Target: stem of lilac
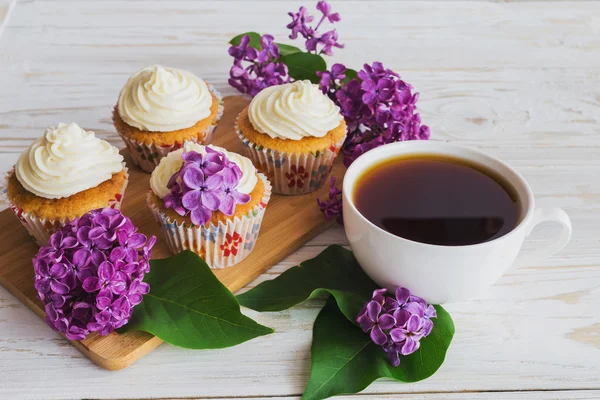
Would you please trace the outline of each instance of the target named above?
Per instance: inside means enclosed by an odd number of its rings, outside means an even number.
[[[314,30],[315,32],[316,33],[322,23],[325,19],[326,18],[325,15],[323,15]]]
[[[314,31],[316,34],[320,26],[326,18],[326,17],[327,16],[323,15],[320,20],[316,26],[314,30]],[[323,48],[319,53],[315,47],[314,54],[319,55],[321,55],[323,51]],[[310,38],[313,38],[312,34]]]

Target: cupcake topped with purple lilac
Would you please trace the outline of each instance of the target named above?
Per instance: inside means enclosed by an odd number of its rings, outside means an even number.
[[[249,255],[254,247],[265,210],[271,194],[271,186],[265,176],[259,173],[249,159],[240,155],[215,146],[205,146],[187,141],[182,148],[167,155],[152,173],[150,181],[151,190],[147,198],[147,202],[155,217],[160,223],[169,247],[174,254],[187,249],[193,251],[202,256],[211,268],[223,268],[237,264]]]

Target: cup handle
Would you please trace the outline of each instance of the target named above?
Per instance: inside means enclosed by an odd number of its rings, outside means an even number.
[[[571,220],[565,211],[559,208],[539,208],[534,211],[532,220],[525,235],[528,237],[536,225],[547,221],[559,223],[562,227],[559,237],[542,247],[526,254],[518,256],[514,266],[519,266],[530,265],[544,258],[552,255],[560,250],[569,242],[572,232]]]

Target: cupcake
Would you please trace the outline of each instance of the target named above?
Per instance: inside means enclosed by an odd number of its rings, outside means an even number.
[[[201,256],[211,268],[218,269],[232,266],[242,261],[251,253],[257,240],[263,216],[271,194],[271,185],[265,176],[257,172],[251,161],[247,158],[215,146],[205,146],[191,142],[186,142],[183,148],[172,152],[163,158],[151,175],[150,184],[151,189],[147,196],[147,203],[155,218],[160,224],[170,250],[175,254],[184,250],[190,250]]]
[[[5,187],[2,191],[10,208],[40,245],[46,245],[51,234],[74,218],[79,217],[91,210],[109,207],[119,209],[128,180],[127,169],[117,148],[96,137],[94,132],[84,130],[74,123],[68,124],[59,123],[56,127],[48,128],[42,137],[38,139],[21,154],[13,170],[8,173]]]
[[[152,172],[163,157],[173,150],[181,148],[182,144],[187,141],[209,144],[214,130],[222,115],[223,109],[221,96],[213,87],[193,74],[187,71],[155,65],[144,68],[131,76],[121,91],[113,113],[114,126],[129,150],[136,165],[147,172]]]
[[[326,179],[346,137],[346,125],[339,109],[331,99],[322,93],[318,86],[307,80],[264,88],[239,115],[236,124],[236,130],[246,149],[247,154],[257,168],[266,173],[273,185],[274,193],[286,195],[297,195],[309,193],[321,187]]]

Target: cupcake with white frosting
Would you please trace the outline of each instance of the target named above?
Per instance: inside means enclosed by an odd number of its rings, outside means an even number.
[[[96,137],[94,132],[84,130],[74,123],[68,124],[61,123],[54,127],[48,128],[42,137],[33,142],[20,156],[13,170],[8,173],[6,186],[2,191],[10,207],[28,231],[40,245],[45,245],[52,233],[73,219],[95,209],[110,207],[119,209],[128,180],[127,170],[118,149],[107,142]]]
[[[117,104],[113,112],[113,124],[129,150],[135,163],[147,172],[151,172],[166,154],[181,147],[187,141],[202,143],[209,143],[223,112],[222,97],[212,86],[188,71],[155,65],[146,67],[132,75],[121,90]]]
[[[175,254],[184,250],[190,250],[201,256],[211,268],[218,269],[232,266],[244,260],[252,251],[258,238],[261,223],[271,195],[271,185],[267,178],[257,170],[248,158],[215,146],[206,146],[191,142],[186,142],[183,147],[170,153],[162,159],[150,177],[150,191],[147,196],[147,203],[155,218],[160,224],[169,248]]]
[[[330,98],[322,93],[318,86],[307,80],[265,88],[254,97],[248,107],[239,114],[237,121],[237,133],[245,146],[247,154],[257,167],[266,174],[271,181],[275,193],[287,195],[298,195],[311,192],[321,187],[326,179],[346,137],[346,125],[339,108]]]

